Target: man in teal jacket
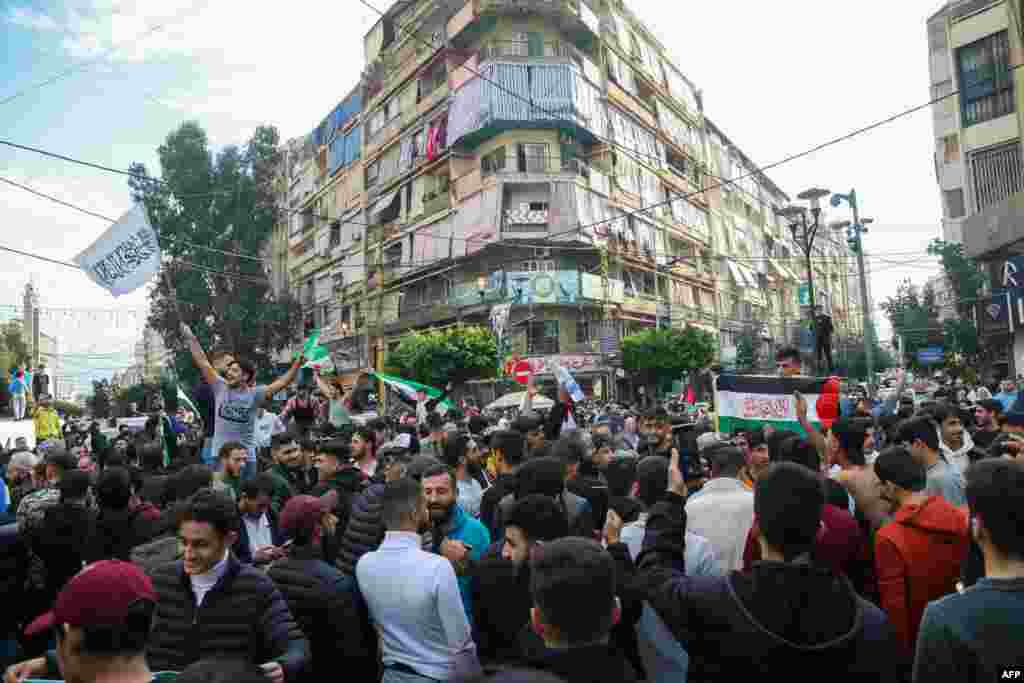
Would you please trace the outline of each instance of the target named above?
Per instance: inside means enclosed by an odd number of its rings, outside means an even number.
[[[463,603],[468,619],[472,620],[471,584],[468,569],[471,564],[479,560],[491,541],[489,531],[483,523],[467,514],[457,503],[457,484],[454,472],[444,465],[439,464],[426,470],[422,478],[422,485],[433,525],[430,550],[451,560],[457,576]]]

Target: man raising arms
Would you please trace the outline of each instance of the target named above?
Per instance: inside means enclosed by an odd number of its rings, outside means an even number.
[[[250,386],[255,376],[255,366],[248,361],[236,358],[226,367],[223,378],[211,365],[204,351],[189,326],[183,323],[181,329],[190,349],[195,363],[203,377],[213,390],[215,402],[215,427],[212,448],[212,453],[219,453],[221,446],[230,441],[238,441],[246,448],[248,455],[243,478],[251,478],[257,471],[255,423],[260,407],[274,395],[292,383],[298,370],[305,362],[303,356],[299,355],[285,374],[269,385]]]

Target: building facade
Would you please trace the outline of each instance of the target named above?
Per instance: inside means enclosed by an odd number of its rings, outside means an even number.
[[[365,68],[362,80],[308,136],[289,142],[279,185],[288,249],[271,253],[272,282],[289,287],[304,309],[304,333],[318,328],[344,373],[380,367],[386,354],[411,330],[470,322],[486,324],[493,306],[509,304],[510,351],[528,360],[543,382],[559,364],[572,369],[586,391],[605,398],[630,389],[620,380],[618,344],[623,336],[654,326],[696,326],[720,337],[725,350],[749,327],[771,348],[798,342],[803,258],[773,211],[790,201],[705,115],[702,97],[643,23],[622,3],[593,0],[421,0],[395,3],[364,38]],[[815,286],[835,317],[851,320],[846,253],[828,237],[815,246]]]
[[[943,200],[943,239],[964,243],[967,255],[977,259],[990,271],[993,299],[977,303],[975,314],[985,349],[984,368],[994,379],[1024,370],[1024,338],[1020,325],[1019,292],[1015,279],[1006,275],[1018,266],[1024,229],[1019,219],[1024,213],[1024,167],[1022,150],[1024,73],[1018,68],[1024,61],[1020,0],[952,0],[927,21],[932,93],[934,98],[945,98],[933,105],[936,177]],[[1007,310],[1015,317],[1007,319]]]

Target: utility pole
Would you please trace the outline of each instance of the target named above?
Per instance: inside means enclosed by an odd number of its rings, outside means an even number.
[[[868,299],[862,239],[862,234],[868,232],[865,224],[873,221],[867,218],[862,222],[859,215],[859,208],[855,189],[851,190],[848,195],[834,194],[831,201],[833,207],[837,207],[845,200],[853,211],[853,223],[848,229],[848,242],[856,253],[857,259],[862,311],[862,318],[863,340],[865,355],[869,393],[873,393],[874,379],[873,347],[870,331],[871,310]]]

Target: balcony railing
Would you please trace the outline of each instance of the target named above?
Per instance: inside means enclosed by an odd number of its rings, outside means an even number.
[[[576,54],[576,50],[572,45],[559,41],[538,41],[534,42],[526,41],[492,40],[483,45],[478,52],[478,58],[480,62],[492,59],[523,58],[573,58]]]

